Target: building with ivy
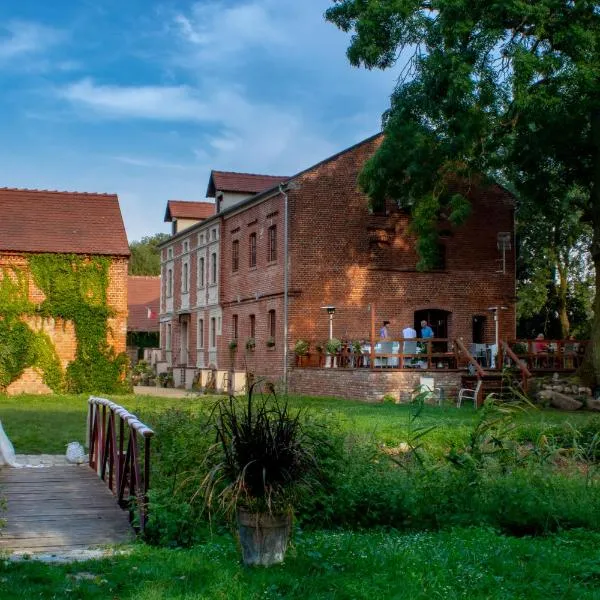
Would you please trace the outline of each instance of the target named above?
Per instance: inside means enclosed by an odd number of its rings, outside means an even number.
[[[0,188],[0,323],[0,390],[12,394],[68,391],[77,392],[113,392],[122,388],[126,369],[127,295],[127,274],[129,247],[117,195],[105,194]]]

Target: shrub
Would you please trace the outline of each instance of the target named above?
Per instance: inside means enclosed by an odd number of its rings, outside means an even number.
[[[309,349],[309,343],[305,340],[299,339],[295,344],[294,351],[297,356],[304,356],[308,353]]]
[[[338,353],[341,349],[342,344],[340,340],[336,338],[332,338],[326,342],[325,347],[328,354],[332,354],[333,355]]]

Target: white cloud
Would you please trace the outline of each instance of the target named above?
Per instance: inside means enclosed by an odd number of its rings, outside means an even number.
[[[119,155],[110,157],[114,160],[121,163],[142,168],[155,169],[163,169],[184,170],[190,168],[188,165],[163,161],[152,158],[136,156]]]
[[[187,86],[138,86],[98,85],[91,78],[86,78],[58,90],[58,95],[74,104],[91,110],[101,115],[116,118],[134,118],[157,119],[169,121],[199,121],[207,118],[206,107],[194,90]]]
[[[251,51],[259,47],[274,49],[287,45],[289,38],[286,23],[269,4],[256,0],[228,7],[221,0],[208,0],[193,4],[190,14],[178,13],[173,17],[173,24],[182,41],[193,46],[192,57],[194,61],[207,62],[214,62],[226,59],[230,60],[232,56]]]
[[[46,51],[60,42],[65,37],[59,30],[36,23],[25,21],[11,21],[0,27],[0,63],[21,59],[24,57],[38,55]]]

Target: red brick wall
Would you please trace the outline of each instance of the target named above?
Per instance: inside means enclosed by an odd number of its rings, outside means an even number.
[[[486,342],[494,342],[493,318],[486,308],[500,304],[509,308],[501,314],[501,337],[515,337],[515,290],[514,249],[506,254],[506,274],[498,273],[500,253],[497,248],[497,232],[503,231],[513,232],[513,211],[508,194],[499,188],[472,190],[470,195],[474,210],[466,224],[455,230],[444,241],[447,248],[447,268],[442,272],[417,273],[414,239],[409,231],[407,216],[392,208],[387,216],[369,215],[366,198],[357,188],[357,177],[365,161],[375,150],[380,140],[375,139],[305,173],[298,179],[299,189],[290,192],[291,288],[301,293],[290,304],[290,343],[298,339],[323,340],[328,337],[328,318],[321,306],[331,304],[337,307],[334,319],[334,335],[348,339],[369,338],[370,330],[368,304],[375,303],[378,330],[383,319],[391,320],[391,335],[399,338],[405,325],[413,325],[414,311],[425,309],[442,309],[451,312],[448,334],[450,338],[462,337],[469,344],[472,340],[472,316],[487,315]]]
[[[295,368],[290,370],[289,377],[289,392],[312,396],[335,397],[349,399],[358,399],[370,402],[379,402],[388,394],[398,401],[405,401],[419,385],[421,377],[433,377],[436,386],[443,389],[445,398],[455,398],[460,387],[462,373],[457,371],[433,371],[415,370],[395,371],[360,369],[347,369],[343,368],[323,369],[314,368],[300,369]]]
[[[234,356],[235,369],[246,370],[268,377],[279,378],[283,370],[283,271],[284,257],[283,198],[278,194],[261,203],[223,219],[221,238],[221,301],[223,308],[223,329],[222,342],[219,354],[219,363],[222,368],[231,367],[231,356],[228,345],[233,335],[232,327],[233,315],[238,315],[238,349]],[[268,250],[269,240],[268,229],[275,225],[277,234],[277,256],[275,261],[269,261]],[[250,315],[255,315],[256,330],[255,335],[256,346],[254,351],[247,352],[245,346],[250,334]],[[249,267],[249,241],[251,233],[256,233],[257,240],[256,255],[256,267]],[[269,336],[269,314],[271,310],[275,310],[275,346],[268,348],[266,343]],[[233,273],[231,249],[234,239],[239,241],[239,270]]]
[[[127,300],[127,280],[128,258],[114,257],[109,268],[109,283],[107,291],[107,303],[114,312],[114,316],[109,319],[108,324],[109,328],[108,339],[109,344],[118,352],[124,352],[126,348],[127,315],[128,311]],[[44,318],[33,316],[24,316],[23,319],[33,331],[44,331],[52,341],[64,369],[75,357],[77,346],[77,340],[72,322],[51,318]],[[41,376],[36,369],[27,369],[19,379],[11,384],[7,391],[12,394],[21,393],[48,393],[49,389],[43,382]],[[23,271],[28,271],[26,255],[4,253],[0,255],[0,269],[5,266],[14,266]],[[29,277],[29,297],[32,302],[39,303],[44,301],[44,293],[36,287],[31,277]]]

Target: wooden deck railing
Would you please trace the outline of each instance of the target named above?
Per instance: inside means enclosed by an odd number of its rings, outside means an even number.
[[[531,371],[574,371],[581,365],[589,340],[559,340],[517,339],[508,341],[507,345],[512,352],[511,361],[524,365]]]
[[[107,399],[91,396],[88,401],[88,426],[89,464],[107,484],[109,488],[115,495],[120,506],[129,510],[131,523],[137,517],[136,527],[143,531],[147,521],[147,493],[149,488],[150,470],[150,443],[154,432],[126,409]]]

